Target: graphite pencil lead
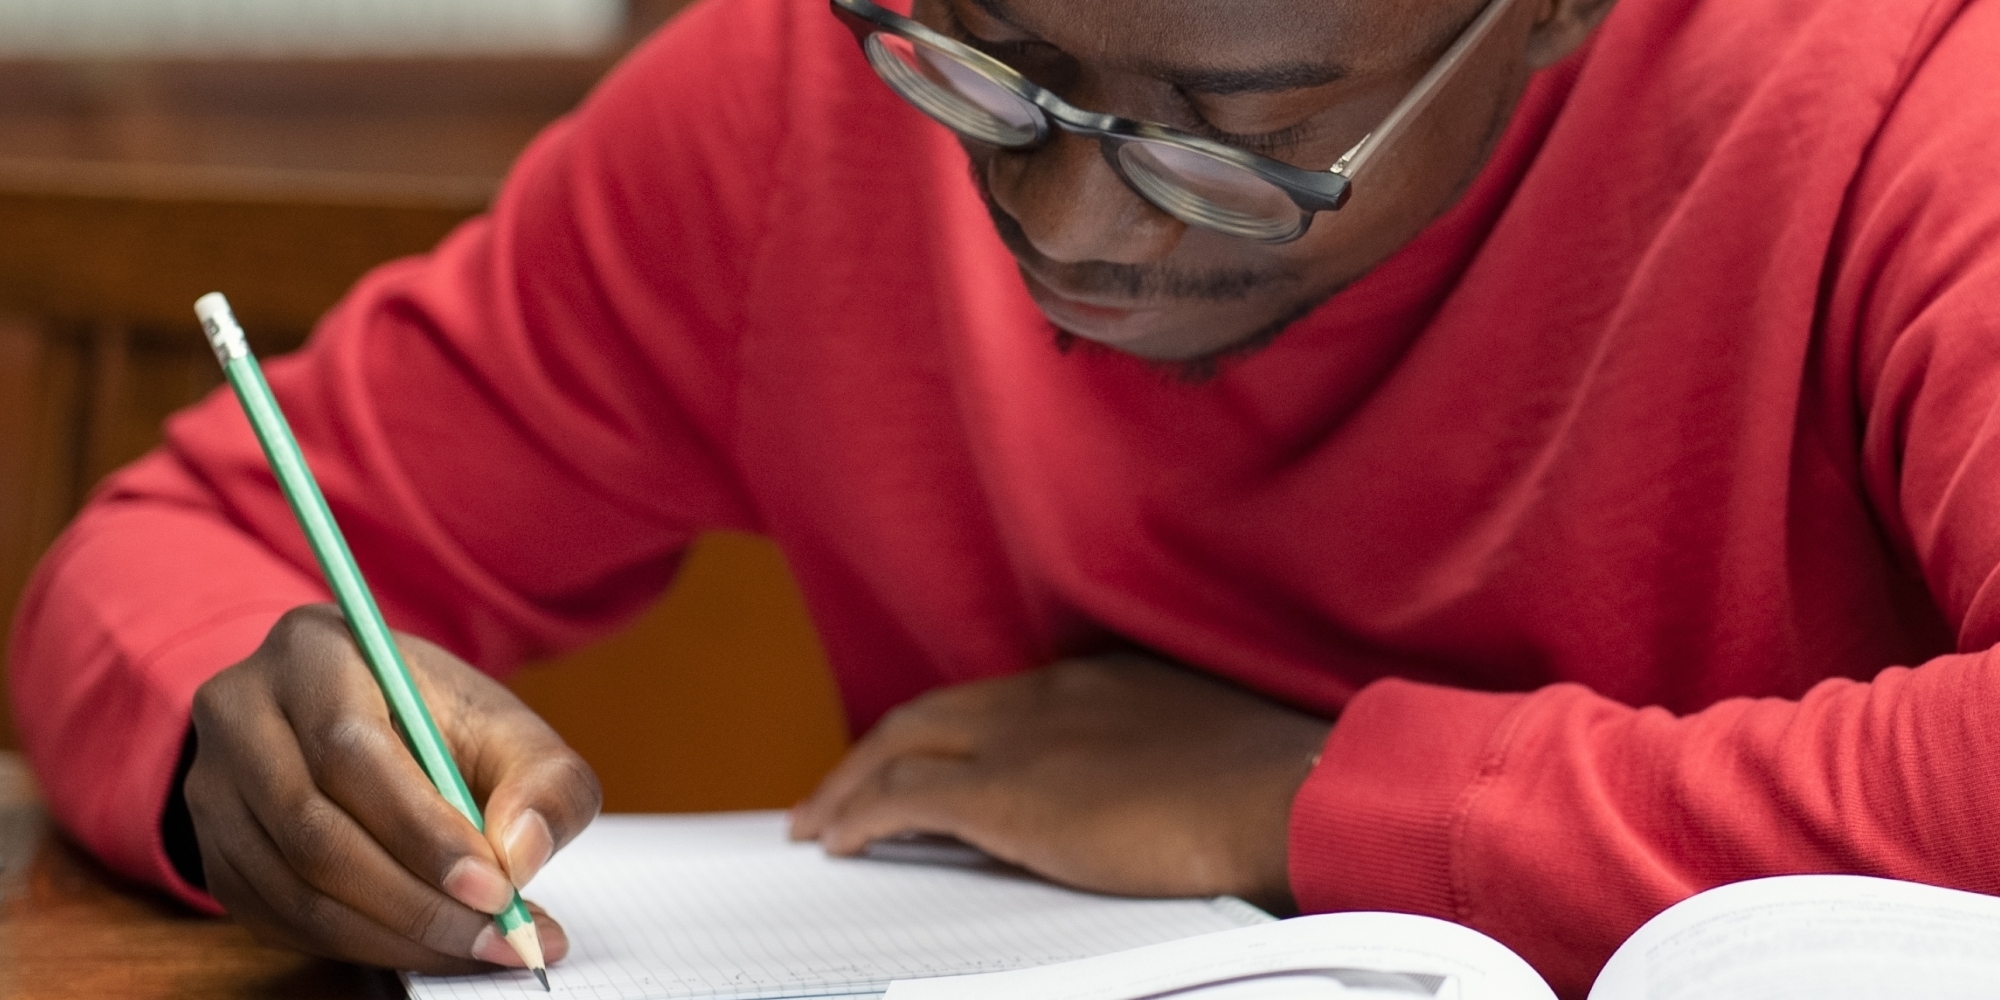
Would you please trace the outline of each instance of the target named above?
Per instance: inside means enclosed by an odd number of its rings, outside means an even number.
[[[552,992],[547,973],[545,969],[537,968],[532,970],[534,974],[538,979],[546,992]]]

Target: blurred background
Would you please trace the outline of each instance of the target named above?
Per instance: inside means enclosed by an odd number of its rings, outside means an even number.
[[[219,385],[219,373],[192,318],[191,302],[204,291],[226,289],[262,355],[291,350],[352,281],[375,263],[427,249],[452,226],[483,209],[511,160],[541,127],[573,106],[629,47],[669,19],[687,0],[0,0],[0,611],[0,640],[30,569],[98,480],[156,444],[161,419]],[[720,534],[698,541],[673,592],[629,631],[594,648],[524,672],[510,683],[599,769],[612,811],[706,810],[790,805],[836,760],[846,740],[821,652],[780,556],[762,539]],[[0,703],[0,752],[17,746],[10,708]]]

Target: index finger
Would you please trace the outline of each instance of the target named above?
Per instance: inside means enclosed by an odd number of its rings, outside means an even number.
[[[411,874],[468,907],[490,915],[511,906],[514,891],[487,839],[439,793],[395,732],[377,696],[374,711],[307,704],[289,709],[300,750],[314,785],[360,825],[372,839]]]
[[[968,758],[974,749],[973,725],[977,710],[968,705],[970,692],[961,687],[932,692],[892,710],[837,763],[806,800],[793,809],[790,834],[795,840],[818,840],[851,798],[885,768],[906,755]]]

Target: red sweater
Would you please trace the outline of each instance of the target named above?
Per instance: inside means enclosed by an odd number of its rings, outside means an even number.
[[[1436,913],[1493,933],[1575,995],[1620,938],[1674,899],[1725,881],[1781,872],[1861,871],[2000,892],[2000,860],[1981,821],[2000,814],[2000,589],[2000,58],[2000,2],[1972,0],[1620,0],[1588,50],[1537,77],[1493,161],[1461,204],[1400,253],[1247,361],[1191,386],[1108,350],[1058,351],[985,216],[953,141],[881,87],[820,0],[714,0],[679,19],[526,153],[494,208],[427,255],[375,271],[271,377],[394,625],[431,637],[494,673],[604,635],[658,596],[695,532],[736,527],[774,536],[803,585],[857,732],[919,691],[1133,642],[1339,721],[1292,814],[1291,875],[1302,906]],[[196,686],[252,649],[282,609],[323,598],[306,548],[232,399],[220,394],[171,421],[167,445],[107,484],[46,560],[20,613],[11,671],[20,728],[57,818],[112,866],[204,903],[170,871],[156,822]]]

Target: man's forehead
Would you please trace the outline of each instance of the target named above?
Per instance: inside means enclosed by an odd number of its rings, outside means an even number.
[[[1148,62],[1178,68],[1245,69],[1325,67],[1334,74],[1395,68],[1423,55],[1477,4],[1477,0],[1078,0],[961,0],[1030,32],[1082,59],[1100,59],[1138,69]]]

